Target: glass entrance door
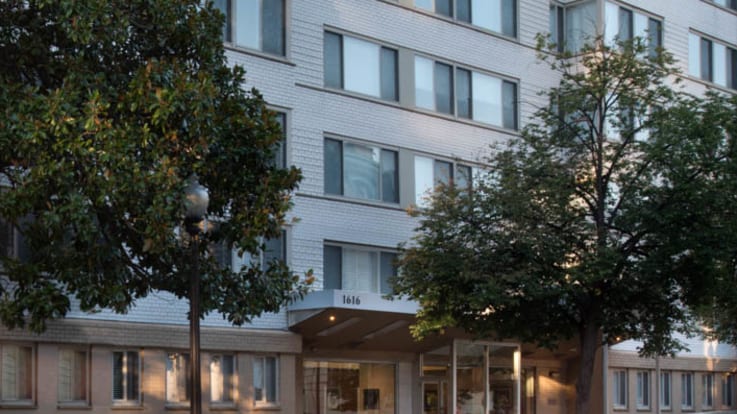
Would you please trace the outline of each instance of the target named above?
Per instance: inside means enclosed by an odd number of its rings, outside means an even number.
[[[448,402],[447,381],[425,381],[423,384],[423,414],[448,414]]]

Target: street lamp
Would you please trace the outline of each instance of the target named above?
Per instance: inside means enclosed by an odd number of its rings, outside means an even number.
[[[190,311],[190,366],[191,380],[190,413],[195,414],[201,414],[201,383],[200,360],[200,326],[199,322],[200,308],[200,285],[199,262],[199,252],[200,234],[206,226],[202,225],[206,215],[209,202],[208,190],[198,182],[196,174],[189,177],[185,193],[185,204],[186,208],[185,219],[185,226],[187,233],[191,236],[190,247],[192,251],[192,266],[190,274],[190,289],[189,293]]]

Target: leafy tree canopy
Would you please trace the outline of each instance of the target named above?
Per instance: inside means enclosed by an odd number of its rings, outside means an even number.
[[[0,285],[0,320],[8,327],[26,326],[42,331],[46,320],[63,317],[70,308],[70,297],[77,297],[83,310],[110,308],[121,313],[154,290],[169,291],[181,298],[188,297],[189,250],[183,244],[184,189],[188,178],[196,174],[210,193],[209,219],[218,222],[217,231],[206,234],[200,245],[202,312],[218,311],[237,325],[265,311],[276,311],[286,301],[302,293],[304,286],[283,264],[275,261],[263,269],[257,265],[232,270],[220,266],[209,252],[214,243],[234,248],[242,254],[258,255],[263,240],[279,236],[300,172],[294,168],[279,168],[273,161],[281,136],[280,127],[257,90],[243,91],[244,70],[227,66],[221,39],[223,16],[198,0],[159,1],[127,0],[10,0],[0,2],[0,155],[0,216],[23,237],[21,257],[8,255],[8,246],[1,252],[3,281]]]
[[[541,93],[550,104],[538,110],[519,136],[493,149],[486,174],[471,190],[448,187],[438,189],[429,207],[418,211],[420,221],[414,241],[404,251],[395,291],[421,303],[415,333],[421,335],[449,326],[460,326],[480,336],[516,339],[552,348],[564,339],[579,337],[581,365],[577,386],[577,413],[587,413],[595,351],[600,344],[630,338],[644,341],[643,354],[666,354],[682,347],[672,333],[687,331],[692,324],[690,311],[713,303],[715,292],[736,288],[734,260],[737,247],[735,211],[737,188],[735,148],[737,99],[711,93],[703,99],[684,94],[676,85],[678,73],[668,52],[650,54],[639,40],[609,48],[597,42],[577,57],[540,54],[560,77],[559,85]]]

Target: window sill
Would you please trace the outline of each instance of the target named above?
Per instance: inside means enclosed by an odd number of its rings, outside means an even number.
[[[210,411],[238,411],[238,408],[235,402],[211,402],[210,405]]]
[[[255,405],[253,409],[255,411],[280,411],[281,409],[281,405],[277,403],[273,404],[271,404]]]
[[[318,199],[365,206],[370,207],[380,208],[388,210],[399,211],[403,212],[406,210],[398,204],[390,203],[374,202],[370,200],[347,198],[342,196],[327,194],[316,195],[299,192],[295,194],[298,196]]]
[[[721,10],[737,15],[737,10],[724,6],[718,4],[713,1],[707,0],[702,0],[702,1],[711,5]]]
[[[14,402],[4,401],[0,403],[0,409],[35,409],[39,407],[35,403],[30,401],[24,402]]]
[[[490,29],[479,26],[448,16],[432,12],[432,11],[422,9],[418,7],[411,7],[402,5],[390,0],[379,0],[385,3],[398,7],[400,7],[442,21],[461,27],[498,38],[504,40],[516,43],[520,43],[518,38],[519,34],[518,32],[516,36],[507,35],[503,33],[494,31]]]
[[[171,403],[165,403],[165,407],[164,407],[166,411],[189,411],[190,407],[189,403],[173,403],[169,402]]]
[[[223,44],[226,51],[230,51],[237,52],[268,60],[279,63],[285,64],[291,66],[296,67],[296,64],[287,59],[286,56],[282,56],[276,55],[271,54],[254,49],[247,48],[230,43],[224,42]]]
[[[137,402],[133,403],[113,403],[111,407],[111,410],[121,411],[122,410],[140,411],[144,410],[144,408],[141,402]]]
[[[727,93],[731,95],[737,93],[737,89],[733,89],[727,86],[719,85],[710,81],[699,78],[691,74],[685,74],[686,78],[689,80],[707,87],[707,88],[714,89],[718,90],[718,91]]]
[[[91,404],[87,401],[80,401],[78,402],[61,402],[57,403],[57,409],[62,410],[91,410],[92,408]]]

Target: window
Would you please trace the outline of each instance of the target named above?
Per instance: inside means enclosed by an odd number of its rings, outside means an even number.
[[[734,394],[735,386],[734,375],[727,373],[722,378],[722,405],[726,407],[732,407],[734,403]]]
[[[225,23],[223,29],[223,37],[225,41],[234,45],[281,56],[285,55],[285,0],[214,0],[214,6],[225,15]]]
[[[648,16],[610,2],[606,2],[605,11],[605,35],[606,43],[610,45],[614,44],[616,40],[625,41],[631,40],[635,37],[640,37],[645,41],[651,56],[654,56],[657,52],[658,48],[662,46],[662,22]]]
[[[398,101],[397,68],[397,50],[364,40],[340,34],[325,31],[324,44],[324,82],[326,87],[343,89],[392,101]]]
[[[140,384],[139,380],[140,366],[140,360],[138,351],[117,351],[113,353],[113,404],[128,405],[139,404],[140,400]]]
[[[671,401],[672,383],[671,385],[672,378],[670,372],[665,372],[661,371],[660,376],[660,407],[663,409],[671,409]]]
[[[702,408],[709,408],[713,406],[714,401],[714,393],[715,389],[714,384],[714,375],[710,373],[703,373],[702,376]]]
[[[234,355],[224,354],[213,354],[210,360],[210,377],[211,403],[232,404],[235,402],[235,366]]]
[[[280,126],[282,131],[282,140],[279,142],[274,154],[274,165],[279,168],[286,168],[287,166],[286,158],[287,130],[287,125],[286,114],[282,112],[276,112],[275,118]]]
[[[732,9],[733,10],[737,10],[737,0],[712,0],[715,4]]]
[[[33,350],[32,346],[0,344],[0,357],[2,360],[0,363],[0,401],[4,403],[32,404],[34,379],[33,376]]]
[[[516,36],[516,0],[415,0],[415,7],[430,11],[440,15],[452,18],[498,33],[513,37]]]
[[[304,414],[347,413],[364,414],[374,413],[387,414],[400,414],[396,404],[397,392],[396,368],[394,364],[345,361],[328,361],[306,360],[303,364],[304,391],[303,396],[303,406],[300,412]]]
[[[211,253],[221,267],[229,267],[235,271],[239,271],[242,266],[252,263],[260,264],[262,270],[266,270],[268,265],[274,260],[286,261],[286,231],[283,230],[280,237],[269,239],[263,239],[263,249],[258,257],[254,257],[245,252],[240,258],[235,249],[229,249],[224,242],[211,245]]]
[[[274,356],[255,356],[253,364],[253,369],[254,399],[255,405],[273,405],[277,403],[279,398],[278,389],[278,357]]]
[[[396,269],[394,262],[397,256],[394,252],[374,248],[331,245],[324,245],[324,289],[332,289],[369,292],[386,294],[391,292],[390,278],[396,275]]]
[[[451,182],[460,187],[470,187],[472,179],[472,168],[468,166],[460,164],[454,164],[449,161],[434,159],[422,156],[415,156],[414,176],[415,178],[415,203],[420,206],[426,206],[428,192],[434,189],[436,185],[440,184],[449,185]]]
[[[87,395],[88,385],[87,352],[83,350],[71,349],[59,349],[58,362],[58,401],[60,404],[79,403],[87,403],[88,399]]]
[[[513,129],[517,129],[517,87],[515,83],[482,73],[456,67],[419,56],[415,56],[415,105],[420,108],[428,109],[497,126]]]
[[[166,403],[177,405],[189,404],[191,388],[190,381],[190,361],[189,354],[183,353],[170,353],[167,355],[166,368]]]
[[[324,164],[325,192],[329,194],[340,195],[348,197],[395,203],[399,203],[398,178],[398,155],[396,151],[384,149],[374,146],[336,140],[326,138],[324,144]]]
[[[650,404],[650,373],[646,371],[638,371],[637,374],[637,402],[636,400],[637,408],[640,409],[649,408]]]
[[[587,1],[567,6],[553,3],[550,8],[550,26],[551,40],[557,45],[558,51],[569,51],[574,53],[580,51],[584,44],[593,40],[596,35],[596,26],[598,9],[595,1]]]
[[[693,409],[694,390],[693,377],[693,373],[681,373],[681,408],[686,409]]]
[[[614,370],[613,373],[613,404],[614,408],[627,408],[627,370]]]
[[[5,256],[18,258],[22,261],[29,261],[31,254],[31,252],[27,244],[18,227],[0,217],[0,256]],[[25,220],[21,220],[21,225],[25,223]]]
[[[737,49],[709,39],[701,37],[693,33],[689,33],[689,62],[688,66],[689,74],[700,79],[711,82],[720,86],[737,89]]]

